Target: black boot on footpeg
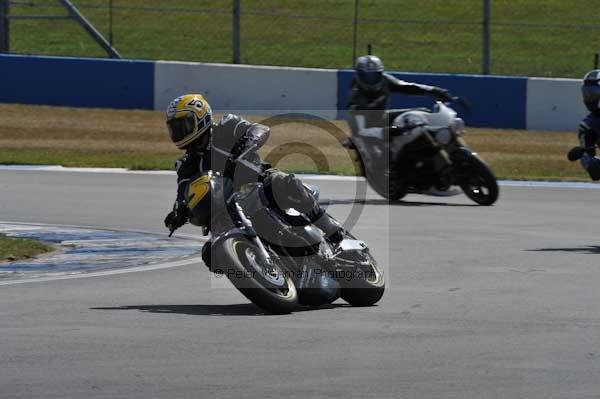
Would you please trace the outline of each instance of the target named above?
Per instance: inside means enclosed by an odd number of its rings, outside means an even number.
[[[328,240],[335,244],[339,244],[343,240],[345,235],[345,231],[343,227],[323,210],[321,209],[309,215],[311,221],[314,225],[324,232]]]

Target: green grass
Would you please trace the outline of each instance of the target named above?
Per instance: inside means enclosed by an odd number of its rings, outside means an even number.
[[[28,239],[10,238],[0,233],[0,263],[6,261],[13,261],[31,258],[54,250],[53,247],[37,241]]]
[[[482,0],[360,0],[359,54],[369,42],[391,70],[462,73],[481,73]],[[595,49],[592,38],[600,31],[600,23],[596,26],[589,0],[510,0],[492,0],[492,74],[580,78],[592,66]],[[352,61],[354,0],[242,0],[241,31],[241,57],[243,63],[251,64],[338,68],[351,67]],[[113,29],[115,46],[125,58],[183,60],[206,62],[232,62],[231,0],[114,0]],[[104,53],[78,24],[72,21],[11,20],[11,49],[16,52],[39,54],[104,57]],[[73,0],[89,20],[108,37],[107,0]],[[13,5],[12,12],[16,15],[65,15],[56,0],[37,0]],[[165,10],[161,12],[152,11],[153,7]]]
[[[124,168],[135,170],[166,170],[173,169],[175,160],[173,156],[162,153],[134,152],[125,151],[121,152],[117,151],[110,152],[102,151],[68,150],[62,150],[43,148],[0,149],[0,163],[6,165],[61,165],[67,167]]]

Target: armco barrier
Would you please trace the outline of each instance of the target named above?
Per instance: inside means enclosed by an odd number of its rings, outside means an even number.
[[[264,114],[273,114],[309,110],[321,117],[335,119],[337,112],[337,70],[273,67],[218,64],[206,64],[158,61],[155,70],[155,109],[164,109],[172,99],[184,93],[195,92],[202,93],[209,101],[215,112],[240,112],[258,110]]]
[[[449,89],[454,95],[467,97],[471,104],[470,112],[463,112],[457,107],[461,117],[471,126],[522,129],[526,129],[526,112],[527,78],[523,77],[506,77],[496,76],[433,74],[401,73],[392,73],[395,77],[407,81],[443,87]],[[338,71],[338,98],[339,120],[345,118],[344,108],[354,73],[350,70]],[[395,94],[392,98],[391,108],[399,108],[431,106],[433,102],[431,98]]]
[[[587,110],[582,102],[581,93],[581,80],[569,79],[557,79],[531,78],[528,81],[527,100],[527,129],[540,130],[576,131],[579,123],[587,114]]]
[[[101,59],[89,59],[8,55],[0,55],[0,102],[84,107],[152,109],[154,105],[154,62]]]

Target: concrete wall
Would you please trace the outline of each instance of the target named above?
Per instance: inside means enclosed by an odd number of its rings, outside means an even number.
[[[248,112],[265,115],[290,112],[310,111],[326,118],[335,119],[337,112],[337,70],[232,65],[226,64],[209,64],[170,62],[158,61],[155,68],[155,109],[164,109],[173,98],[185,93],[201,93],[206,97],[216,112]]]
[[[571,79],[561,79],[529,78],[527,84],[527,129],[536,130],[546,130],[573,131],[577,130],[579,123],[587,113],[587,110],[583,104],[581,94],[581,80]]]
[[[8,55],[0,55],[0,102],[54,105],[78,107],[126,108],[152,109],[154,105],[153,81],[154,77],[154,62],[103,59],[86,59],[59,57],[47,57]]]

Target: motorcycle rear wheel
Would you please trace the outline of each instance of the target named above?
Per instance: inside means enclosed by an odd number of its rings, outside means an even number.
[[[463,167],[463,180],[460,184],[461,189],[469,198],[478,204],[484,206],[489,206],[495,203],[499,196],[499,189],[496,177],[487,165],[477,157],[473,157],[468,162],[468,166]]]
[[[258,253],[258,247],[244,236],[235,236],[225,239],[220,247],[212,250],[218,256],[214,258],[222,267],[213,268],[213,271],[222,272],[242,294],[253,303],[268,312],[274,314],[284,314],[291,313],[298,305],[298,295],[294,284],[289,275],[281,266],[277,264],[275,258],[272,266],[262,265]]]
[[[368,176],[368,181],[370,185],[378,194],[392,202],[399,201],[407,195],[407,188],[403,181],[401,180],[387,169],[384,173],[378,176]]]

